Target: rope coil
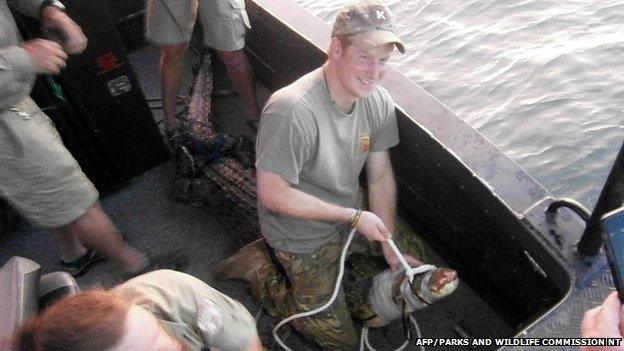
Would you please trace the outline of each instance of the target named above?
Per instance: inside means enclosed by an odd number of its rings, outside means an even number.
[[[293,351],[282,341],[277,332],[281,327],[295,319],[306,317],[319,313],[331,306],[337,297],[341,285],[345,270],[345,263],[348,249],[357,230],[354,227],[349,234],[346,242],[341,252],[339,263],[340,264],[338,274],[332,295],[326,303],[315,309],[295,314],[280,321],[274,328],[272,332],[274,338],[283,349],[289,351]],[[437,267],[430,265],[424,265],[414,268],[409,266],[407,262],[392,239],[388,239],[387,241],[405,269],[405,272],[411,284],[415,275],[435,269]],[[360,342],[360,350],[364,351],[366,346],[371,351],[376,351],[370,344],[368,340],[368,333],[369,327],[365,325],[362,330]],[[418,338],[422,336],[417,322],[414,317],[410,315],[410,320],[416,331]],[[406,340],[396,351],[400,351],[407,347],[409,342],[409,333]],[[422,345],[421,350],[425,351]]]

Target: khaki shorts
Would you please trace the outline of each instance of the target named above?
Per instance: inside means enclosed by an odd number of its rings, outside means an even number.
[[[203,27],[204,43],[217,50],[224,51],[234,51],[242,49],[245,44],[244,38],[246,30],[251,26],[245,8],[244,0],[147,0],[146,38],[154,43],[162,45],[171,45],[189,42],[192,34],[195,21],[198,13]]]
[[[49,117],[42,112],[29,97],[18,105],[21,110],[30,114],[28,119],[21,117],[15,112],[4,110],[0,111],[0,195],[5,199],[28,220],[41,227],[52,228],[63,226],[72,222],[85,213],[98,199],[99,194],[91,182],[85,175],[75,160],[63,144],[58,133]]]

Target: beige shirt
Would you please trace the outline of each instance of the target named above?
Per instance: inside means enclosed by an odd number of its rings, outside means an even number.
[[[136,277],[112,289],[112,293],[153,313],[163,326],[187,344],[191,350],[199,351],[208,347],[218,349],[222,351],[235,351],[245,349],[257,336],[255,321],[243,305],[209,286],[202,281],[187,274],[170,270],[159,270]]]

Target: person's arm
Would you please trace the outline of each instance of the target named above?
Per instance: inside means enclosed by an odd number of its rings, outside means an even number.
[[[77,54],[81,53],[85,50],[87,43],[87,39],[82,30],[64,11],[54,6],[46,6],[41,9],[41,20],[44,31],[52,27],[56,28],[63,34],[64,38],[62,45],[64,50],[69,54]]]
[[[617,296],[617,292],[613,292],[603,301],[602,305],[589,310],[585,314],[581,324],[581,336],[585,338],[623,338],[624,332],[624,310]],[[622,350],[624,345],[624,340],[623,346],[613,347],[603,347],[584,346],[580,348],[581,351],[616,350]]]
[[[52,6],[46,6],[42,9],[43,0],[24,0],[20,1],[8,1],[10,6],[22,14],[32,17],[41,16],[43,23],[54,24],[66,34],[66,48],[50,40],[42,39],[35,39],[24,42],[18,45],[0,47],[0,109],[5,109],[14,105],[29,95],[35,80],[36,74],[58,74],[65,65],[67,58],[66,50],[71,53],[81,52],[86,45],[86,39],[77,25],[63,12]]]
[[[35,0],[8,0],[7,2],[10,7],[27,16],[40,19],[44,34],[49,27],[54,27],[60,31],[64,37],[64,42],[59,44],[63,45],[63,50],[69,54],[77,54],[83,52],[87,44],[87,39],[81,29],[65,12],[63,4],[57,1]]]
[[[356,210],[354,209],[343,207],[330,203],[291,187],[281,176],[263,171],[257,170],[257,181],[258,197],[260,204],[268,210],[286,216],[295,217],[305,219],[326,221],[342,223],[349,223]],[[387,236],[378,228],[384,225],[379,218],[374,214],[364,210],[355,227],[357,231],[363,235],[369,240],[385,241]],[[386,229],[385,233],[389,233]]]
[[[12,41],[15,45],[0,47],[0,109],[7,109],[29,96],[37,73],[57,73],[65,65],[66,55],[59,44],[43,39],[36,39],[18,44],[20,38],[14,37]],[[8,3],[12,8],[25,15],[34,17],[38,16],[40,6],[43,1],[9,1]],[[5,27],[0,28],[9,35],[17,30],[11,23],[5,23]]]
[[[368,188],[368,195],[369,207],[371,211],[378,215],[385,225],[381,230],[389,234],[394,232],[396,219],[396,186],[390,158],[388,151],[370,152],[366,161],[366,172]]]
[[[366,163],[366,170],[368,189],[368,195],[369,207],[372,213],[377,215],[381,221],[381,225],[377,225],[377,229],[383,236],[387,238],[391,237],[395,230],[396,222],[396,185],[389,153],[386,149],[386,151],[373,152],[369,154]],[[394,271],[401,267],[399,259],[386,242],[382,242],[382,246],[383,252],[387,262]],[[411,256],[407,254],[403,256],[410,265],[418,265],[422,263]]]
[[[257,173],[257,181],[258,197],[261,205],[270,211],[282,215],[312,220],[319,220],[345,223],[349,221],[352,210],[323,201],[313,196],[291,187],[282,177],[276,174],[258,170]]]

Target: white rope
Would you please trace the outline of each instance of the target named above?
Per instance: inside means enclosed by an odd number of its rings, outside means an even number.
[[[414,276],[422,273],[436,269],[436,266],[432,265],[426,264],[416,267],[411,267],[407,262],[392,239],[388,239],[386,241],[399,259],[401,263],[405,270],[405,273],[408,277],[410,283],[413,283]]]
[[[274,328],[272,332],[274,338],[283,349],[288,351],[292,351],[279,337],[277,332],[281,327],[295,319],[306,317],[316,314],[326,309],[331,306],[337,297],[342,281],[345,269],[346,254],[356,231],[354,227],[349,234],[346,242],[341,252],[339,263],[339,271],[332,295],[326,303],[315,309],[295,314],[280,321]],[[431,270],[432,265],[424,265],[414,268],[410,267],[404,257],[400,252],[392,239],[388,239],[387,241],[405,269],[411,283],[413,279],[414,275]],[[368,331],[369,327],[365,325],[362,330],[360,345],[360,350],[364,351],[364,344],[372,351],[376,351],[370,344],[368,340]],[[418,337],[421,338],[421,333],[416,320],[410,314],[410,320],[414,326]],[[396,351],[401,351],[409,344],[409,337],[404,343]],[[421,350],[426,350],[421,345]]]
[[[406,272],[408,272],[411,268],[411,267],[407,262],[403,255],[400,252],[398,248],[392,239],[387,239],[386,241],[397,256],[399,259]]]
[[[362,330],[360,341],[360,351],[378,351],[372,347],[370,343],[368,338],[369,334],[369,326],[365,325]],[[423,338],[417,322],[415,318],[410,314],[409,319],[415,329],[416,333],[418,339]],[[394,351],[402,351],[407,347],[409,342],[409,338],[399,347]],[[420,350],[425,351],[424,345],[420,345]]]

